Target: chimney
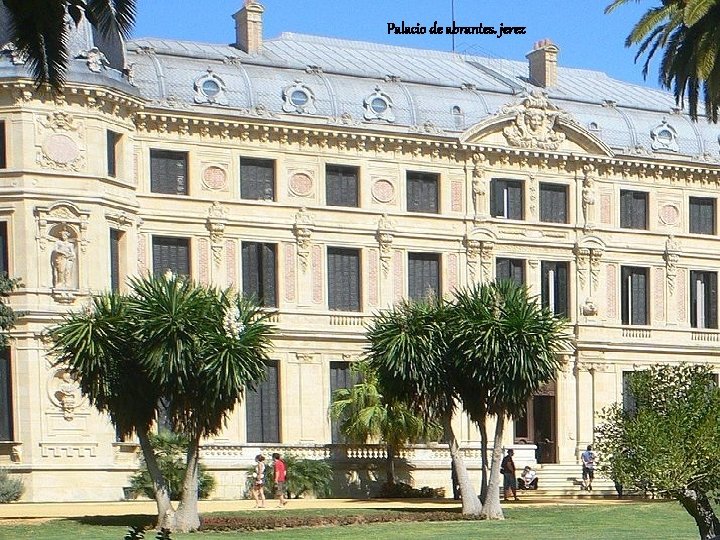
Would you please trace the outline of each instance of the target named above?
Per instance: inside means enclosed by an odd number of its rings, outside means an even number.
[[[245,0],[244,7],[233,15],[236,25],[236,39],[235,46],[240,49],[250,54],[258,53],[262,48],[262,16],[264,9],[262,5],[254,0]]]
[[[529,77],[531,82],[536,85],[545,88],[557,85],[557,59],[559,48],[548,39],[545,39],[535,43],[532,51],[525,56],[529,61]]]

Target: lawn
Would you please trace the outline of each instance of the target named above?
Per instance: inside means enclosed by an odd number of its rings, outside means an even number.
[[[589,538],[596,540],[632,539],[637,540],[691,540],[699,537],[693,521],[677,503],[672,502],[636,503],[638,504],[546,507],[542,506],[507,508],[505,522],[495,522],[393,523],[298,529],[288,529],[279,531],[198,533],[185,535],[173,535],[173,540],[283,539],[324,539],[411,538],[415,540],[429,539],[436,540],[466,538],[507,540],[508,538],[570,540]],[[84,518],[48,521],[43,523],[25,522],[0,523],[0,539],[66,540],[70,539],[115,540],[122,539],[129,523],[142,523],[153,518],[146,516],[125,516],[127,517]],[[373,510],[282,510],[287,515],[302,515],[323,513],[366,514]],[[145,538],[151,540],[155,534],[149,532]]]

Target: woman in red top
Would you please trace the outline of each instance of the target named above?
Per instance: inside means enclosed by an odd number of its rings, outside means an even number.
[[[285,499],[286,466],[279,453],[273,453],[272,455],[273,461],[274,477],[276,493],[279,497],[279,507],[283,507],[287,502]]]

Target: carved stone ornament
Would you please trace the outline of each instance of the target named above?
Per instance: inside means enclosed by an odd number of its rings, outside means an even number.
[[[668,288],[670,295],[674,294],[677,275],[677,264],[679,260],[679,256],[681,251],[681,247],[673,235],[669,235],[666,241],[665,250],[663,257],[666,263],[666,272]]]
[[[110,64],[104,53],[100,51],[97,47],[90,48],[92,49],[80,51],[76,57],[80,59],[86,59],[86,65],[91,72],[98,73],[109,68]]]
[[[297,246],[297,252],[301,266],[305,270],[307,269],[309,260],[312,234],[314,227],[314,219],[304,206],[295,214],[295,223],[293,228],[293,232],[296,238]]]
[[[557,119],[567,116],[548,101],[546,93],[539,90],[534,90],[518,104],[503,107],[501,114],[514,115],[514,123],[503,129],[503,133],[509,145],[522,148],[534,148],[548,150],[557,150],[566,137],[564,134],[555,130]]]
[[[583,168],[582,195],[582,208],[584,223],[584,231],[588,232],[595,227],[596,217],[596,213],[595,209],[597,196],[595,186],[595,177],[596,173],[594,165],[586,164]]]
[[[309,173],[303,172],[295,172],[290,178],[288,185],[290,194],[297,197],[307,197],[312,195],[314,184],[312,177]]]
[[[395,122],[395,115],[393,109],[393,100],[376,85],[374,92],[367,96],[363,101],[364,111],[364,118],[367,120],[383,120],[389,122]]]
[[[216,165],[210,165],[205,168],[202,173],[202,184],[205,189],[215,191],[219,191],[226,190],[227,186],[227,173],[224,168]]]
[[[224,234],[227,223],[227,211],[219,201],[214,201],[208,210],[208,215],[206,223],[210,236],[211,248],[215,265],[218,266],[222,263],[224,244]]]
[[[0,53],[1,53],[10,57],[11,61],[14,65],[22,65],[26,63],[28,58],[27,54],[24,50],[20,50],[15,43],[11,41],[3,45],[0,49]]]
[[[383,214],[378,221],[378,226],[376,236],[378,241],[380,253],[380,257],[383,273],[386,277],[390,268],[392,257],[392,248],[394,237],[395,226],[393,221],[389,219],[387,214]]]
[[[84,122],[75,120],[73,116],[65,112],[57,111],[38,118],[36,126],[36,162],[45,168],[78,171],[85,167],[84,128]]]
[[[74,419],[78,409],[82,407],[86,402],[86,398],[82,395],[79,384],[70,371],[66,369],[61,369],[53,373],[51,378],[48,383],[48,394],[51,403],[61,411],[65,420],[69,422]]]
[[[295,80],[293,84],[288,86],[284,89],[282,94],[283,102],[282,108],[284,112],[304,114],[316,114],[315,96],[311,88],[299,80]]]
[[[591,297],[585,298],[585,300],[581,308],[582,314],[587,317],[592,316],[597,316],[598,313],[598,309],[594,301]]]
[[[472,179],[473,207],[475,220],[478,220],[482,215],[485,207],[484,202],[487,196],[487,187],[486,170],[487,160],[484,154],[476,153],[472,157],[473,164],[472,175]]]
[[[466,256],[471,279],[476,282],[490,280],[491,276],[494,242],[490,240],[466,237],[463,242],[466,249]]]
[[[131,229],[136,222],[135,216],[131,215],[124,211],[120,211],[118,212],[106,212],[105,215],[106,220],[111,224],[113,228],[123,230],[127,230]]]
[[[374,200],[380,203],[385,204],[392,202],[395,197],[395,187],[391,181],[386,179],[378,179],[372,184],[371,193]]]
[[[667,151],[678,152],[679,148],[677,140],[677,132],[664,118],[659,125],[652,129],[650,135],[652,140],[651,147],[653,151]]]
[[[195,79],[193,84],[195,93],[194,98],[195,103],[204,104],[204,103],[218,105],[228,105],[228,99],[226,93],[226,86],[223,80],[214,73],[212,69],[208,69],[206,73]]]

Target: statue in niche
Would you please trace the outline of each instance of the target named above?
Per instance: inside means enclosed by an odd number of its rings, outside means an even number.
[[[68,371],[64,371],[61,377],[62,382],[59,384],[58,389],[55,395],[59,403],[64,415],[64,418],[69,421],[73,419],[75,409],[77,405],[77,395],[79,391],[79,384]]]
[[[51,253],[51,261],[53,276],[53,284],[54,288],[70,289],[74,287],[74,276],[73,272],[76,259],[76,253],[74,244],[71,239],[70,231],[66,229],[62,229]]]

